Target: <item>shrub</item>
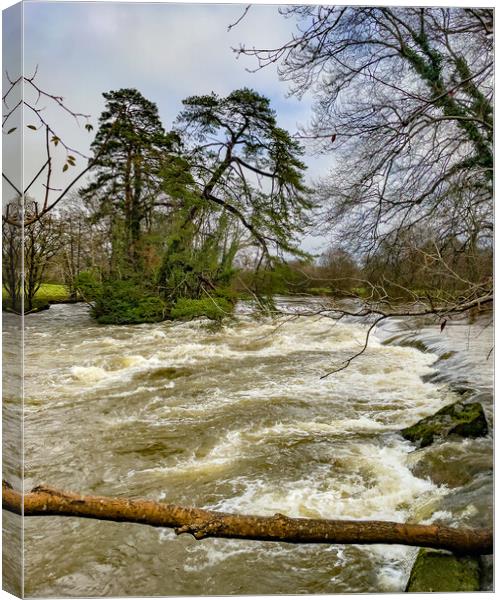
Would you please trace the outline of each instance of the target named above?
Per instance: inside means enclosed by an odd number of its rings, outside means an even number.
[[[181,298],[176,301],[170,312],[170,316],[175,319],[192,319],[198,317],[205,317],[212,320],[221,320],[233,312],[233,305],[227,299],[220,297],[206,297],[201,299],[195,299]]]
[[[127,324],[164,321],[167,311],[167,307],[160,297],[152,294],[133,281],[126,280],[106,281],[102,287],[102,294],[96,299],[93,309],[93,313],[99,323],[108,324]]]
[[[92,314],[100,324],[129,324],[163,321],[167,314],[167,307],[160,297],[143,285],[133,280],[107,280],[101,283],[90,273],[83,273],[79,276],[77,286],[87,301],[92,301]]]
[[[85,300],[93,300],[97,298],[102,291],[102,285],[95,273],[88,271],[84,271],[77,275],[74,282],[75,287]]]
[[[235,305],[238,300],[240,296],[237,291],[231,288],[232,287],[217,287],[214,291],[214,295],[218,299],[222,299],[227,300],[230,304]]]

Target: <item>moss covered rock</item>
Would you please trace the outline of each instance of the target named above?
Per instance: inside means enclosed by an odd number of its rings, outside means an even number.
[[[429,445],[438,439],[442,439],[452,435],[457,435],[461,437],[475,438],[485,436],[488,432],[488,428],[487,423],[481,403],[469,403],[457,402],[446,406],[433,415],[421,420],[414,425],[400,431],[404,438],[418,444],[421,448]]]
[[[479,561],[472,557],[463,557],[444,552],[422,549],[416,557],[405,592],[453,592],[480,591],[480,568]]]

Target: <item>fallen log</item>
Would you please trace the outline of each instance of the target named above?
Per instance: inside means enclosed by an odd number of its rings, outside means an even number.
[[[293,518],[280,514],[270,516],[239,515],[161,503],[145,499],[134,500],[115,497],[81,495],[45,486],[37,486],[23,496],[4,481],[2,495],[4,509],[25,516],[69,516],[119,522],[139,523],[157,527],[174,528],[176,534],[190,533],[198,540],[209,537],[213,537],[294,543],[350,544],[397,544],[447,550],[457,554],[476,555],[492,554],[493,550],[493,535],[491,530],[458,529],[437,525],[425,525],[380,521],[359,521]]]

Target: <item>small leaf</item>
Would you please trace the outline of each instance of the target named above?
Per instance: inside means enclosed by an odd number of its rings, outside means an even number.
[[[8,130],[7,134],[11,134],[13,132],[18,128],[16,127],[11,128],[10,130]]]
[[[54,144],[56,146],[57,146],[60,140],[57,136],[53,136],[51,140]]]
[[[74,162],[76,160],[74,156],[70,155],[68,155],[67,158],[69,161],[73,161]]]
[[[65,172],[67,169],[68,171],[69,165],[67,164],[65,164],[63,167],[62,171]]]
[[[87,131],[91,131],[93,130],[93,126],[89,123],[88,122],[85,126],[85,127]]]
[[[27,125],[27,127],[33,130],[37,130],[37,127],[34,125]]]

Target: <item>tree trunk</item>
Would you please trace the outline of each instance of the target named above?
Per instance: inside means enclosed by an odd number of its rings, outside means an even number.
[[[3,508],[27,516],[40,516],[45,515],[81,517],[120,522],[140,523],[158,527],[175,528],[176,534],[190,533],[197,539],[213,537],[296,543],[355,544],[398,544],[448,550],[458,554],[491,554],[493,550],[493,533],[488,530],[457,529],[436,525],[409,524],[381,521],[350,521],[318,519],[290,518],[280,514],[269,517],[231,514],[166,504],[144,499],[132,500],[121,498],[86,496],[42,486],[38,486],[24,496],[24,503],[20,494],[4,481],[3,486]]]

